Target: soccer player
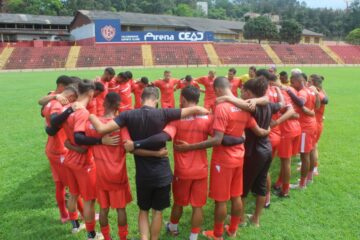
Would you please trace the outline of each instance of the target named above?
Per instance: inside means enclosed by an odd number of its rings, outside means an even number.
[[[179,81],[174,90],[175,91],[179,89],[181,90],[188,86],[193,86],[197,88],[198,88],[201,92],[200,87],[196,81],[193,81],[193,79],[191,75],[186,75],[185,78]],[[180,107],[182,107],[182,94],[180,94],[180,100],[179,98]]]
[[[124,72],[120,72],[115,79],[117,87],[115,92],[116,92],[120,95],[121,99],[120,107],[119,108],[119,112],[122,112],[133,109],[132,102],[132,97],[131,93],[132,91],[130,79],[130,75],[128,73]]]
[[[325,107],[328,103],[328,96],[327,96],[325,91],[323,88],[322,83],[324,79],[323,77],[315,74],[310,76],[310,83],[311,85],[316,87],[317,91],[319,92],[319,96],[321,104],[320,108],[316,109],[315,108],[315,113],[317,124],[317,128],[316,143],[315,147],[311,153],[310,158],[312,159],[310,160],[314,162],[314,174],[318,176],[318,142],[321,136],[323,130],[323,126]]]
[[[57,204],[59,209],[61,222],[64,223],[69,220],[69,215],[65,203],[65,186],[67,186],[65,170],[63,163],[63,161],[67,153],[67,149],[65,148],[64,143],[66,139],[66,135],[62,129],[57,129],[54,131],[50,131],[47,142],[45,152],[48,158],[50,165],[55,186],[55,195]],[[55,99],[53,99],[44,107],[42,113],[45,119],[46,124],[47,128],[51,127],[51,115],[55,113],[59,114],[63,112],[64,108],[60,102]],[[77,88],[69,86],[62,91],[60,99],[66,99],[70,103],[74,102],[77,97]]]
[[[214,123],[213,125],[214,135],[211,139],[198,143],[193,144],[183,143],[179,145],[174,145],[175,151],[189,151],[207,148],[214,146],[212,154],[210,173],[210,188],[209,197],[215,200],[214,221],[214,230],[204,231],[203,234],[207,237],[213,239],[223,239],[224,223],[227,213],[227,201],[231,200],[231,216],[230,225],[227,229],[228,236],[236,236],[236,231],[241,220],[240,215],[241,215],[242,203],[241,198],[243,186],[243,166],[244,148],[243,144],[232,146],[226,146],[220,145],[223,139],[224,134],[230,135],[238,138],[242,136],[245,128],[251,128],[257,135],[262,136],[268,135],[269,131],[259,128],[255,121],[251,116],[249,112],[241,110],[232,103],[226,102],[221,102],[216,107],[214,115]],[[229,81],[224,77],[217,77],[214,82],[215,93],[217,97],[225,97],[234,98]],[[240,99],[237,99],[243,108],[248,108],[248,103]]]
[[[86,107],[89,112],[89,113],[93,114],[97,114],[97,100],[104,91],[105,93],[105,89],[104,85],[100,82],[95,81],[94,83],[95,87],[94,95],[92,101],[88,103],[87,107]]]
[[[297,112],[300,116],[299,120],[301,127],[301,143],[300,147],[301,167],[301,178],[299,184],[294,185],[291,187],[297,188],[304,189],[308,183],[312,182],[313,170],[313,162],[310,162],[310,152],[314,149],[316,141],[316,136],[317,126],[315,114],[315,108],[320,108],[320,101],[318,91],[314,88],[310,89],[305,87],[305,82],[302,73],[293,73],[290,79],[292,87],[298,92],[295,93],[290,90],[287,91],[289,95],[297,106],[302,109]]]
[[[248,73],[240,76],[241,77],[239,77],[242,83],[242,84],[251,79],[254,79],[256,76],[256,67],[254,66],[250,66],[248,70]]]
[[[143,77],[139,80],[141,81],[134,82],[134,84],[132,86],[132,92],[134,93],[135,101],[135,109],[141,108],[141,96],[143,92],[144,88],[145,88],[149,85],[149,81],[147,77]]]
[[[272,65],[268,70],[270,74],[278,75],[277,74],[277,69],[275,65]]]
[[[56,90],[51,92],[46,96],[42,97],[38,102],[39,105],[44,106],[49,102],[54,99],[56,99],[64,105],[69,103],[67,99],[67,98],[62,97],[62,95],[60,95],[65,88],[71,84],[75,83],[74,82],[73,78],[64,75],[57,77],[56,86],[57,84]]]
[[[96,115],[99,116],[103,116],[104,112],[104,109],[103,104],[106,96],[108,92],[108,89],[110,81],[114,78],[115,74],[115,70],[113,68],[109,67],[105,69],[101,77],[96,79],[96,82],[101,82],[104,86],[104,90],[96,99],[96,108],[97,112]]]
[[[212,70],[210,70],[208,74],[208,76],[205,76],[195,79],[195,82],[204,86],[205,88],[204,106],[205,108],[214,112],[215,108],[215,102],[216,98],[214,90],[213,83],[216,77],[216,72]]]
[[[238,97],[238,88],[239,90],[242,86],[242,82],[240,78],[235,77],[235,76],[237,72],[235,68],[230,68],[228,71],[228,79],[230,83],[232,92],[235,97]]]
[[[290,82],[288,78],[288,75],[286,71],[281,71],[283,72],[280,72],[279,76],[281,84],[285,86],[290,86]]]
[[[157,80],[152,83],[152,85],[160,89],[161,95],[161,107],[164,108],[174,108],[175,106],[174,91],[174,87],[180,82],[178,81],[180,80],[171,78],[171,72],[167,70],[165,71],[164,72],[164,78],[162,79]]]
[[[172,179],[172,173],[170,168],[169,159],[166,157],[143,157],[135,153],[136,178],[137,198],[139,210],[139,229],[142,240],[146,240],[150,238],[153,240],[159,239],[162,223],[162,210],[170,206],[170,186]],[[128,128],[132,140],[135,141],[136,148],[136,141],[143,139],[162,132],[163,128],[171,121],[197,114],[206,114],[209,112],[205,109],[197,106],[183,109],[156,109],[159,99],[159,92],[157,88],[152,87],[148,87],[144,89],[142,96],[142,108],[124,112],[119,115],[113,120],[105,124],[100,121],[93,115],[90,116],[90,120],[97,131],[102,134],[111,132],[125,126]],[[167,142],[163,141],[157,148],[148,150],[159,150],[165,146]],[[149,222],[149,209],[153,210],[151,226]]]

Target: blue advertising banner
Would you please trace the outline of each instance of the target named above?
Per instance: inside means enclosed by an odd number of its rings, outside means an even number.
[[[118,19],[102,19],[100,20],[95,20],[95,36],[96,42],[101,43],[116,42],[120,42],[121,40],[121,29],[120,20]]]
[[[121,32],[121,42],[193,42],[214,41],[214,34],[211,32],[176,32],[156,31],[146,31],[142,32]]]

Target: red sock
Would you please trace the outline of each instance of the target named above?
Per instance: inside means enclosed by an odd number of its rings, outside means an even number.
[[[65,197],[65,186],[60,182],[55,182],[56,199],[60,214],[62,218],[66,218],[69,216],[68,212],[66,208]]]
[[[82,217],[83,216],[84,218],[83,209],[83,202],[80,196],[77,201],[77,208],[79,211]]]
[[[69,212],[70,221],[71,220],[78,220],[78,212]]]
[[[307,177],[307,181],[312,181],[313,179],[313,171],[309,171]]]
[[[229,230],[231,233],[235,233],[237,231],[238,227],[239,224],[241,219],[240,218],[240,217],[235,216],[231,216],[230,224],[229,229]]]
[[[178,224],[179,223],[179,219],[176,219],[171,216],[170,219],[170,223],[173,224]]]
[[[103,234],[104,238],[104,240],[111,240],[110,233],[110,226],[108,225],[104,227],[101,227],[101,233]]]
[[[200,233],[201,229],[200,227],[196,227],[198,228],[193,228],[191,229],[191,233],[196,234]]]
[[[308,178],[304,177],[301,177],[300,182],[300,187],[305,187],[306,185],[306,179]]]
[[[282,193],[287,194],[289,193],[289,189],[290,185],[289,183],[285,184],[285,182],[282,186]]]
[[[283,183],[282,181],[282,177],[280,176],[279,176],[275,184],[276,187],[280,187]]]
[[[91,232],[96,230],[95,229],[96,221],[94,220],[90,222],[85,222],[85,224],[87,232]]]
[[[216,237],[220,237],[218,238],[222,237],[224,229],[224,224],[222,223],[215,223],[214,226],[214,236]]]
[[[128,231],[128,225],[126,225],[122,226],[118,225],[118,235],[120,239],[121,240],[125,240],[127,239]]]

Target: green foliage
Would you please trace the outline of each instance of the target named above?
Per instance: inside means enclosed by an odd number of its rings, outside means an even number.
[[[273,40],[278,38],[278,32],[276,26],[271,21],[268,17],[260,16],[261,17],[254,18],[247,21],[244,27],[244,38],[247,39],[257,39],[260,44],[262,40]]]
[[[360,45],[360,28],[356,28],[358,29],[355,29],[349,33],[346,37],[346,41],[351,44],[355,44]]]
[[[300,24],[294,20],[286,20],[282,22],[280,32],[279,34],[280,40],[286,42],[290,44],[295,44],[300,42],[302,34],[302,28]]]

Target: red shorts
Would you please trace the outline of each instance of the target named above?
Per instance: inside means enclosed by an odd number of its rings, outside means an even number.
[[[317,144],[319,140],[323,131],[323,123],[318,123],[317,126],[316,141]]]
[[[49,159],[50,167],[51,169],[54,182],[59,182],[63,183],[63,185],[67,186],[67,172],[66,174],[67,169],[64,165],[60,163],[62,158],[64,159],[65,156],[59,155],[47,155],[48,159]]]
[[[74,195],[81,195],[84,200],[87,201],[96,199],[96,169],[93,167],[86,168],[78,170],[74,170],[70,168],[67,167],[67,179],[70,193]]]
[[[230,200],[230,198],[234,197],[238,197],[242,195],[243,191],[243,166],[234,168],[229,168],[223,167],[217,164],[211,164],[210,175],[210,186],[209,197],[215,200],[215,201],[222,202]]]
[[[172,184],[174,201],[177,205],[182,206],[186,206],[190,204],[193,207],[201,207],[206,205],[207,196],[208,180],[207,178],[199,179],[182,179],[175,177]]]
[[[131,202],[132,200],[132,195],[131,195],[129,183],[127,183],[123,185],[117,190],[111,191],[109,191],[97,188],[97,199],[101,208],[107,208],[112,207],[110,208],[118,209],[125,208],[127,204]]]
[[[277,151],[281,140],[281,136],[276,132],[271,131],[269,136],[272,147],[272,156],[274,159],[275,155],[276,151]]]
[[[303,132],[302,131],[301,136],[300,153],[310,153],[314,148],[316,144],[316,139],[317,135],[316,131],[311,131],[313,132]]]
[[[278,156],[281,158],[290,158],[295,155],[299,153],[300,139],[300,134],[299,136],[293,137],[281,137],[280,143],[278,147]]]

